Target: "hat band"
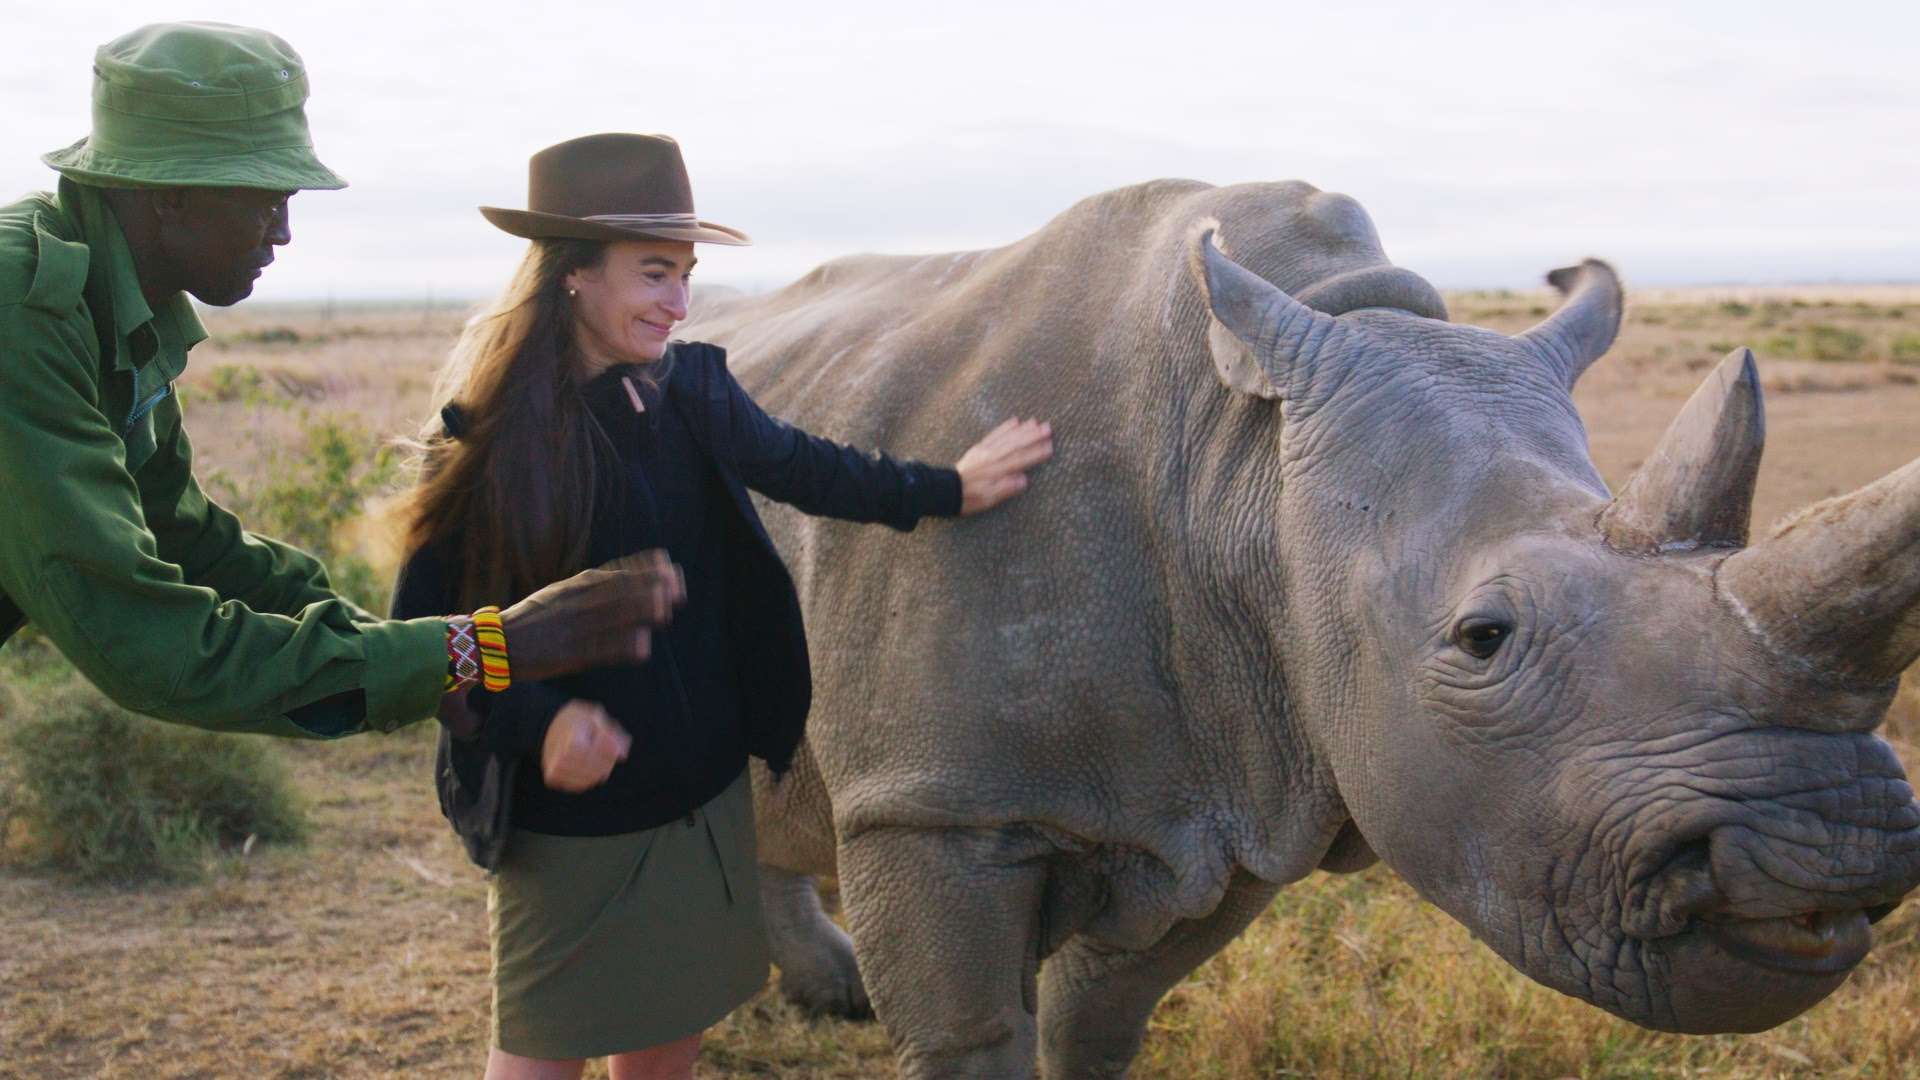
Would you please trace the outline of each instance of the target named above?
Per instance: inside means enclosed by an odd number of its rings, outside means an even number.
[[[692,213],[655,213],[651,214],[603,214],[587,215],[583,220],[622,227],[639,228],[672,227],[698,227],[699,223],[696,215]]]

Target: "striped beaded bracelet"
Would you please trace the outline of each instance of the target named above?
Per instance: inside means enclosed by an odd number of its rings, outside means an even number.
[[[509,658],[503,622],[498,607],[490,606],[478,609],[473,616],[473,633],[479,649],[481,675],[486,690],[495,693],[506,690],[511,684]]]

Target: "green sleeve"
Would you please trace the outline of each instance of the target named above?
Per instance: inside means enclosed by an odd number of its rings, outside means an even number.
[[[164,558],[142,511],[138,488],[125,468],[124,446],[98,404],[96,344],[85,316],[63,318],[18,305],[0,306],[0,587],[83,674],[124,707],[163,719],[213,729],[327,738],[368,729],[389,730],[433,714],[446,674],[443,619],[358,623],[352,606],[321,592],[294,615],[261,612],[186,579],[180,566]],[[165,528],[195,529],[177,505]],[[246,575],[212,558],[208,573]],[[182,545],[200,556],[199,541]],[[260,578],[261,588],[282,588]]]
[[[193,475],[191,443],[182,423],[177,397],[170,397],[154,410],[153,422],[161,437],[154,454],[135,476],[148,529],[154,535],[160,559],[180,566],[185,581],[211,589],[222,599],[239,601],[256,611],[296,616],[308,605],[337,599],[322,563],[304,551],[273,539],[246,532],[234,515],[208,498]],[[375,617],[353,606],[356,621],[373,621]]]

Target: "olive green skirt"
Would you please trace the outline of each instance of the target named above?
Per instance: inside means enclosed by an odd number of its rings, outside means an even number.
[[[508,839],[489,894],[494,972],[494,1045],[512,1054],[551,1061],[598,1057],[669,1043],[709,1027],[763,988],[769,965],[757,880],[750,783],[745,771],[728,789],[685,819],[636,833],[599,837],[564,837],[515,830]]]

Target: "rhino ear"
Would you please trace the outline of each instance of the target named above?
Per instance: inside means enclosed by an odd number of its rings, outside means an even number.
[[[1547,275],[1548,282],[1565,297],[1560,308],[1542,322],[1517,337],[1544,360],[1558,369],[1570,389],[1587,367],[1610,348],[1619,330],[1623,311],[1623,291],[1617,274],[1604,262],[1591,258],[1576,266],[1557,269]]]
[[[1230,389],[1267,399],[1285,398],[1290,380],[1340,330],[1333,318],[1295,301],[1278,288],[1232,259],[1215,242],[1219,222],[1209,219],[1200,223],[1191,245],[1189,269],[1211,312],[1208,339],[1217,374]]]

